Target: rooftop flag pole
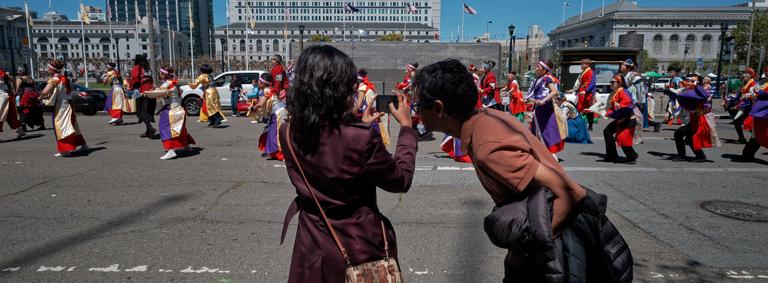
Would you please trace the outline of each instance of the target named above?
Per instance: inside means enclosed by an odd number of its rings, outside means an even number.
[[[88,66],[86,57],[85,44],[85,39],[84,22],[90,24],[90,19],[84,4],[82,0],[80,0],[80,12],[81,34],[82,38],[81,47],[81,51],[83,62],[85,86],[87,88],[89,87],[88,76]]]
[[[194,59],[194,39],[193,32],[194,26],[192,10],[192,6],[194,2],[195,1],[191,1],[189,2],[188,11],[188,16],[190,24],[189,26],[190,38],[191,63],[191,77],[194,77],[194,70],[195,64]]]
[[[230,15],[229,0],[225,0],[226,10],[226,17],[227,23],[225,33],[226,31],[225,39],[227,43],[228,47],[230,44],[229,34],[230,35],[229,27],[231,23],[230,19]],[[227,52],[226,58],[227,64],[227,70],[231,72],[231,58],[230,54],[233,52]],[[224,58],[221,59],[224,60]]]
[[[55,41],[54,29],[53,18],[54,18],[52,14],[53,12],[52,6],[52,2],[53,1],[49,0],[49,14],[51,14],[50,20],[51,32],[51,42],[53,46],[53,57],[56,58],[56,54],[57,48],[56,43],[58,42],[53,42],[54,39]]]
[[[584,4],[584,0],[581,0],[580,11],[580,15],[579,19],[580,21],[583,20],[583,12]]]
[[[32,43],[31,31],[30,27],[32,24],[32,19],[30,18],[28,4],[28,0],[24,0],[24,4],[26,20],[26,28],[28,47],[34,53],[34,49]],[[28,69],[31,76],[34,80],[36,77],[36,67],[33,61],[34,54],[30,54],[29,59],[29,65]]]

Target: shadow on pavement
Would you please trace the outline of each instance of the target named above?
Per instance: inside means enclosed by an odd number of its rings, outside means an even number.
[[[191,199],[193,195],[188,193],[168,196],[146,205],[135,209],[121,216],[104,221],[104,223],[86,230],[46,243],[41,246],[29,249],[20,253],[16,257],[0,261],[0,266],[5,267],[18,267],[30,264],[45,258],[86,243],[116,229],[124,228],[132,224],[152,216],[162,209],[166,209]],[[0,278],[11,274],[11,272],[0,272]]]
[[[204,149],[199,147],[193,147],[189,149],[191,150],[182,150],[177,152],[177,158],[183,158],[195,156],[200,154]]]
[[[723,154],[722,157],[731,160],[731,162],[746,163],[754,163],[764,165],[768,165],[768,161],[756,158],[754,160],[750,161],[741,161],[738,159],[742,156],[741,155],[731,154]]]
[[[98,151],[106,149],[106,147],[93,147],[88,149],[84,151],[77,151],[71,153],[73,154],[69,157],[84,157],[88,156],[92,153]]]
[[[488,265],[484,256],[488,254],[485,250],[487,246],[484,241],[489,241],[483,229],[467,229],[467,231],[477,231],[480,233],[473,233],[467,232],[459,236],[456,246],[461,248],[456,249],[457,254],[454,257],[456,261],[452,265],[466,271],[461,277],[461,282],[483,282],[488,280],[486,273],[488,270]],[[478,198],[471,198],[464,201],[462,207],[464,211],[464,219],[459,220],[460,223],[482,223],[483,219],[477,217],[477,211],[481,212],[487,210],[486,204]],[[492,260],[504,261],[504,257]]]
[[[38,138],[45,136],[42,134],[29,134],[19,139],[1,140],[0,139],[0,143],[7,143],[21,141]]]
[[[678,153],[666,153],[654,151],[648,151],[647,153],[653,156],[661,157],[665,159],[670,159],[678,155],[676,154]]]
[[[739,139],[735,139],[721,138],[721,141],[726,144],[739,144],[744,145],[746,143],[739,143],[738,140]]]

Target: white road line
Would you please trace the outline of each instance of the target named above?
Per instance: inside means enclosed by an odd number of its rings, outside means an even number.
[[[711,167],[695,168],[697,167],[567,167],[566,165],[565,170],[571,172],[768,172],[768,167],[746,168],[733,168]],[[475,171],[475,167],[469,166],[416,166],[414,171]],[[274,165],[275,168],[285,168],[285,165]]]
[[[89,268],[88,271],[101,272],[120,272],[119,265],[120,264],[113,264],[108,267],[102,268],[99,267]]]

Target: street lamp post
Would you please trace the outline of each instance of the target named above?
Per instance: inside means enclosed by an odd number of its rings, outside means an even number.
[[[300,39],[300,49],[302,53],[304,49],[304,40],[303,35],[305,30],[305,26],[303,25],[299,25]]]
[[[486,33],[487,39],[486,37],[486,42],[490,42],[489,26],[492,22],[493,21],[488,21],[486,24]]]
[[[722,93],[719,92],[721,91],[720,87],[722,80],[722,60],[726,38],[726,34],[728,30],[728,26],[727,23],[721,23],[721,39],[720,50],[718,59],[718,63],[717,78],[715,86],[715,88],[721,96],[722,98]]]
[[[690,70],[687,70],[686,62],[687,56],[687,55],[689,52],[690,48],[690,44],[685,44],[684,47],[684,52],[683,65],[683,69],[684,67],[689,74]]]
[[[508,64],[507,68],[508,72],[512,72],[512,61],[513,55],[515,52],[515,35],[514,33],[515,29],[515,25],[511,25],[508,27],[510,39],[509,51],[508,58]]]
[[[225,59],[225,54],[224,45],[230,43],[225,39],[221,39],[221,46],[222,44],[221,53],[221,69],[223,73],[226,69]]]

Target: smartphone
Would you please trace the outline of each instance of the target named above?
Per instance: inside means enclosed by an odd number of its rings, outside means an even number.
[[[376,108],[377,112],[390,113],[391,113],[391,111],[389,105],[390,103],[394,104],[396,110],[398,107],[398,97],[395,95],[377,95],[376,98]]]

